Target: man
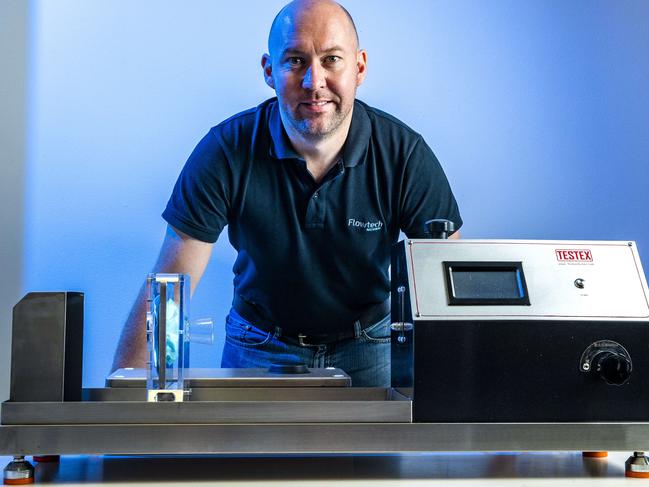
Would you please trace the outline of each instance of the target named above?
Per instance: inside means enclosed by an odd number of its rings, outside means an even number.
[[[269,36],[269,53],[263,55],[261,62],[266,83],[275,90],[277,96],[214,127],[197,146],[182,171],[163,216],[170,225],[154,271],[189,273],[193,291],[205,269],[214,243],[227,223],[230,241],[238,252],[235,267],[233,308],[227,318],[222,367],[266,367],[277,361],[300,361],[311,367],[337,366],[347,371],[356,386],[389,386],[389,262],[391,245],[397,241],[400,229],[411,237],[423,237],[423,222],[433,218],[453,219],[458,229],[462,224],[457,205],[441,167],[421,136],[396,119],[355,99],[356,91],[366,77],[367,53],[359,48],[357,32],[348,11],[330,0],[297,0],[285,6],[275,18]],[[141,366],[145,363],[144,302],[142,292],[122,333],[113,367]]]

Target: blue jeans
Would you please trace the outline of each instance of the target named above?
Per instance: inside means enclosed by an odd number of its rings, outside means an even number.
[[[351,376],[353,386],[370,387],[390,387],[390,314],[362,331],[357,323],[355,327],[356,337],[324,345],[302,346],[282,340],[279,328],[269,332],[259,329],[239,315],[236,310],[232,309],[226,319],[226,334],[221,367],[226,368],[268,368],[273,362],[298,361],[311,368],[338,367]]]

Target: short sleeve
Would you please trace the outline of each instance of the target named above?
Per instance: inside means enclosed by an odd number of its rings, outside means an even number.
[[[439,162],[433,152],[423,139],[419,137],[405,165],[402,186],[400,206],[400,229],[410,238],[421,238],[425,237],[423,225],[426,221],[432,219],[446,219],[454,222],[456,231],[463,225],[458,206],[446,176]]]
[[[175,185],[172,194],[162,215],[169,224],[193,238],[206,242],[212,243],[216,241],[222,230],[228,222],[232,181],[231,167],[213,128],[198,144],[185,164]]]

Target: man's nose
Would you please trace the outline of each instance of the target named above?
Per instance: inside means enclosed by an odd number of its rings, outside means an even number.
[[[312,63],[307,69],[304,76],[302,84],[303,88],[310,90],[315,90],[321,88],[325,86],[325,72],[323,68],[317,63]]]

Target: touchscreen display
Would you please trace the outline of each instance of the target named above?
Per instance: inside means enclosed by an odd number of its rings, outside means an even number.
[[[493,298],[518,298],[523,297],[517,270],[501,271],[473,270],[461,270],[451,269],[454,292],[455,298],[474,298],[478,299]]]
[[[530,305],[525,279],[521,262],[465,262],[444,262],[449,300],[449,304],[454,305]]]

